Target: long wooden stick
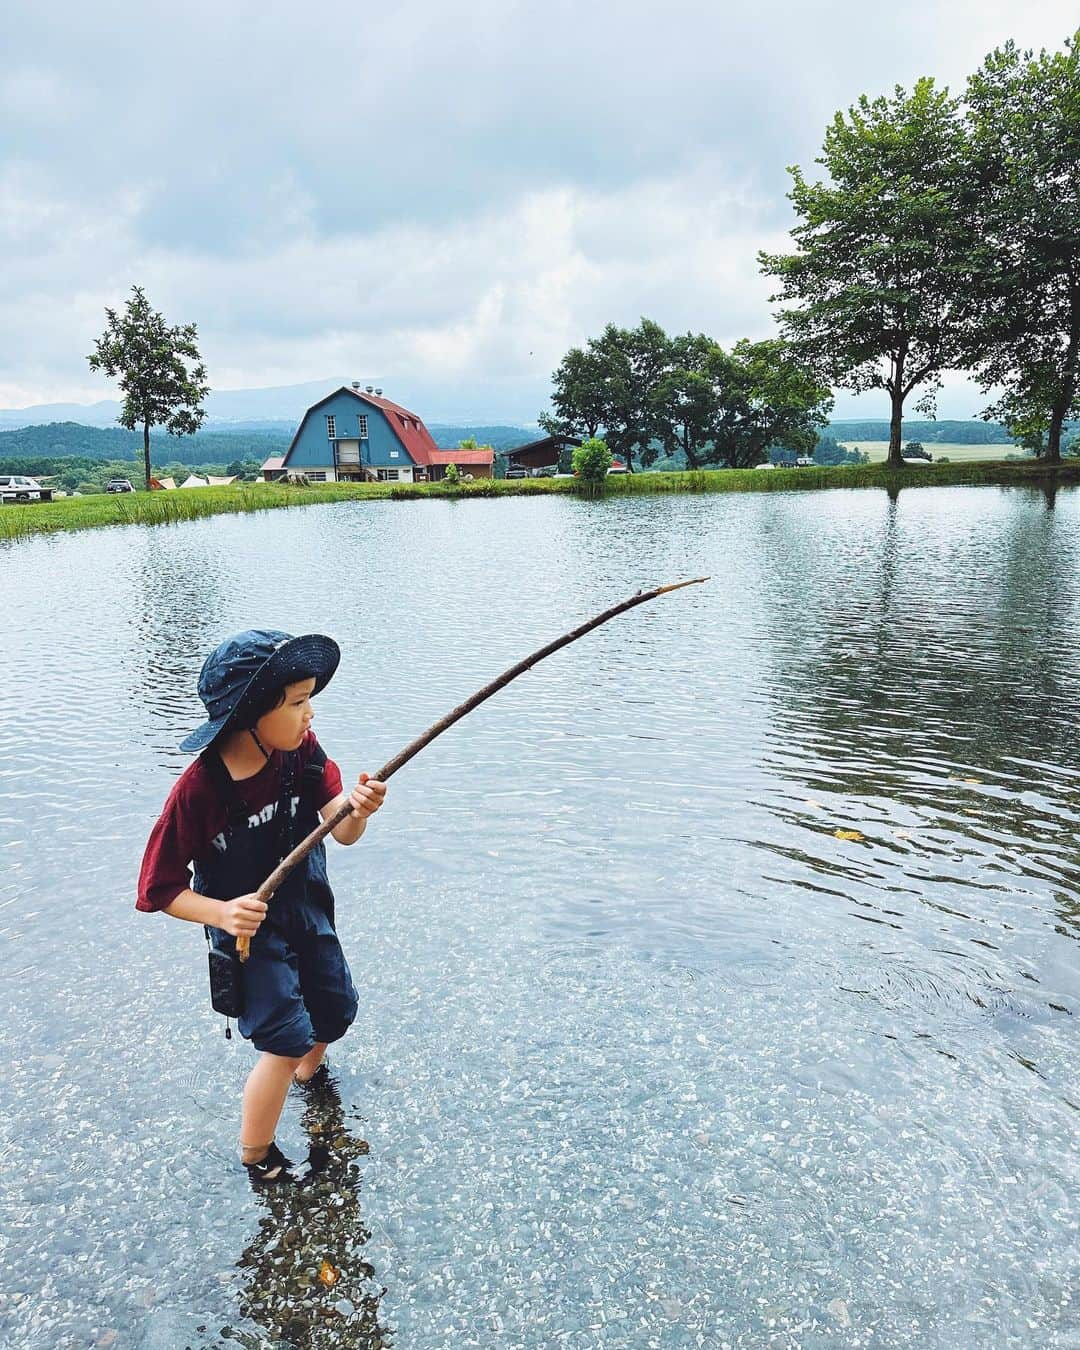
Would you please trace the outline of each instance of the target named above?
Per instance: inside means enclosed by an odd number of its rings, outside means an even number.
[[[384,782],[439,735],[536,663],[623,612],[666,593],[710,580],[703,577],[640,592],[538,650],[513,666],[430,727],[382,767],[372,778]],[[326,835],[350,815],[352,807],[346,802],[332,817],[324,821],[290,852],[257,890],[256,898],[267,903],[290,873]],[[250,941],[246,935],[237,938],[237,951],[242,961],[247,959]]]

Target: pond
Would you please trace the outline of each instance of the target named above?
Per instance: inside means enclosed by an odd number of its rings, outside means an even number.
[[[0,1342],[29,1347],[442,1346],[1077,1346],[1080,819],[1080,495],[1023,489],[944,488],[579,501],[556,497],[338,505],[36,539],[0,547],[5,622],[0,657],[0,1028],[6,1065],[0,1121]],[[325,1144],[330,1162],[308,1185],[254,1195],[236,1161],[239,1093],[254,1053],[209,1009],[202,930],[132,908],[146,834],[186,759],[176,744],[203,717],[194,690],[203,655],[226,634],[251,625],[333,633],[345,653],[336,679],[315,702],[317,734],[347,777],[373,770],[449,709],[530,651],[640,589],[705,574],[713,579],[623,615],[520,678],[404,767],[362,842],[327,846],[341,934],[362,998],[357,1024],[328,1056],[338,1094],[318,1105],[289,1100],[278,1137],[291,1158]]]

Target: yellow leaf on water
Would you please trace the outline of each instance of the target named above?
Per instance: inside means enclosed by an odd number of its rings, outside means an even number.
[[[326,1286],[331,1287],[335,1285],[340,1277],[340,1272],[328,1261],[324,1259],[318,1273],[318,1279]]]
[[[899,839],[910,839],[912,836],[910,831],[899,829],[893,832],[895,837]]]
[[[865,838],[860,831],[852,829],[838,829],[834,831],[834,836],[839,839],[853,841],[861,841]]]
[[[971,784],[979,784],[983,781],[978,778],[974,777],[966,777],[962,780],[966,783]]]

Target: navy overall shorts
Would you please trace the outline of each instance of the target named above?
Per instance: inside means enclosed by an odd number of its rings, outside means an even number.
[[[328,882],[324,844],[320,842],[268,902],[268,911],[250,943],[248,960],[243,964],[244,1010],[237,1022],[240,1033],[259,1050],[290,1058],[303,1057],[316,1043],[340,1040],[357,1015],[358,996],[334,927],[334,898]],[[280,800],[257,813],[249,811],[242,797],[243,784],[234,782],[212,745],[202,756],[229,805],[228,825],[194,864],[193,890],[224,901],[255,891],[292,847],[322,822],[314,801],[326,758],[320,747],[297,781],[297,755],[285,754]],[[234,952],[236,938],[213,926],[206,933],[215,947]]]

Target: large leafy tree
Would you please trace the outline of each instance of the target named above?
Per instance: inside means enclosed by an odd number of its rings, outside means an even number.
[[[691,470],[715,463],[743,469],[764,461],[771,446],[778,444],[808,455],[813,449],[833,403],[831,391],[781,338],[755,342],[743,339],[728,353],[704,334],[689,334],[671,340],[675,365],[658,383],[654,395],[658,433],[667,455],[682,451]]]
[[[1060,460],[1063,424],[1080,414],[1080,44],[1080,32],[1059,52],[1021,53],[1012,42],[992,52],[969,82],[967,97],[973,156],[980,190],[975,203],[978,240],[971,280],[973,300],[983,314],[979,333],[980,383],[1004,390],[983,416],[1000,418],[1029,445],[1038,446],[1048,460]]]
[[[688,334],[673,338],[670,343],[670,368],[660,376],[652,390],[649,421],[668,456],[681,451],[689,468],[694,469],[707,463],[717,435],[722,406],[721,389],[729,382],[725,379],[730,361],[716,343],[704,334]]]
[[[541,414],[539,424],[551,435],[595,437],[599,428],[604,424],[610,398],[608,387],[610,375],[609,362],[596,348],[595,342],[590,341],[586,348],[571,348],[564,356],[553,376],[552,413]]]
[[[771,445],[780,445],[807,455],[812,453],[833,404],[832,392],[793,352],[782,338],[754,342],[744,339],[734,345],[726,366],[727,386],[722,391],[723,414],[718,427],[713,453],[734,467],[751,467],[764,461]]]
[[[146,490],[151,490],[150,430],[161,425],[171,436],[194,435],[206,416],[202,405],[209,391],[205,369],[196,345],[196,325],[168,326],[162,315],[151,307],[142,288],[135,285],[122,313],[106,307],[107,326],[88,359],[91,368],[118,379],[124,398],[118,422],[130,430],[142,427]]]
[[[778,316],[797,352],[829,383],[858,392],[881,387],[892,403],[888,463],[900,467],[903,407],[910,393],[922,389],[917,406],[931,413],[941,370],[965,364],[964,332],[972,317],[964,283],[971,235],[965,130],[956,100],[924,78],[909,93],[898,86],[891,97],[863,98],[846,113],[838,112],[826,132],[820,165],[828,171],[829,182],[810,182],[793,166],[791,199],[800,221],[791,232],[797,250],[790,254],[759,254],[762,271],[779,279],[782,288],[772,299],[787,306]]]
[[[636,329],[624,329],[609,323],[599,337],[590,339],[584,348],[573,348],[566,354],[553,376],[552,414],[543,414],[538,421],[551,434],[563,434],[593,438],[602,427],[608,447],[632,469],[634,451],[648,459],[647,452],[655,433],[653,393],[657,382],[671,364],[670,341],[661,326],[644,317]]]

